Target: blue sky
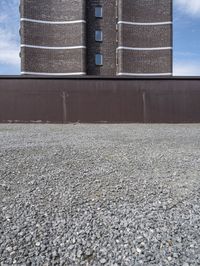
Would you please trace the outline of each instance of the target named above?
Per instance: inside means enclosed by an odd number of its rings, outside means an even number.
[[[174,34],[173,38],[174,44],[174,69],[173,71],[174,75],[195,75],[200,76],[200,0],[173,0],[174,4]],[[16,75],[20,74],[19,44],[19,0],[0,0],[0,75]]]

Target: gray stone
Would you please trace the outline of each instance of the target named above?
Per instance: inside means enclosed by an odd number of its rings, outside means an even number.
[[[5,265],[48,265],[52,264],[69,265],[123,265],[177,265],[186,266],[200,263],[199,249],[200,243],[199,221],[200,217],[200,198],[199,165],[198,161],[200,156],[199,125],[65,125],[9,125],[1,124],[0,129],[0,150],[2,155],[0,162],[0,183],[7,183],[6,177],[12,184],[12,193],[0,193],[1,224],[0,235],[0,264]],[[30,193],[28,189],[30,180],[34,180],[34,175],[37,180],[37,189]],[[177,175],[172,179],[168,176],[176,171]],[[87,175],[83,177],[83,172],[87,168]],[[45,178],[40,180],[41,170]],[[10,134],[4,134],[6,128]],[[11,176],[15,171],[15,178]],[[115,190],[120,185],[121,189]]]
[[[108,261],[104,258],[102,258],[100,261],[101,264],[104,264]]]

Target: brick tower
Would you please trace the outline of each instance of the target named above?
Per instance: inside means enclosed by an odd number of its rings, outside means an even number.
[[[118,60],[117,75],[128,75],[133,76],[142,75],[140,76],[149,75],[172,75],[172,0],[118,0],[118,43],[117,54]]]
[[[41,75],[86,75],[86,34],[85,1],[81,0],[21,0],[20,6],[21,20],[21,70],[22,74]]]
[[[117,76],[168,76],[172,75],[172,0],[42,0],[38,1],[34,0],[21,0],[20,8],[21,14],[21,68],[22,74],[41,75],[76,75]]]

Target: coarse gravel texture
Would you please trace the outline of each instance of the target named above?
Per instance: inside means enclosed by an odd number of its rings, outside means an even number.
[[[104,125],[73,124],[69,125],[14,125],[0,124],[0,265],[38,266],[61,265],[109,265],[113,266],[122,265],[179,265],[183,266],[200,265],[200,129],[200,125],[142,125],[138,124]]]

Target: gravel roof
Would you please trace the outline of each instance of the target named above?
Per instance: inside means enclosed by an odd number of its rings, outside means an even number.
[[[200,265],[200,125],[141,125],[137,124],[113,125],[14,125],[0,124],[0,265],[35,265],[39,266],[58,265],[125,265]]]

